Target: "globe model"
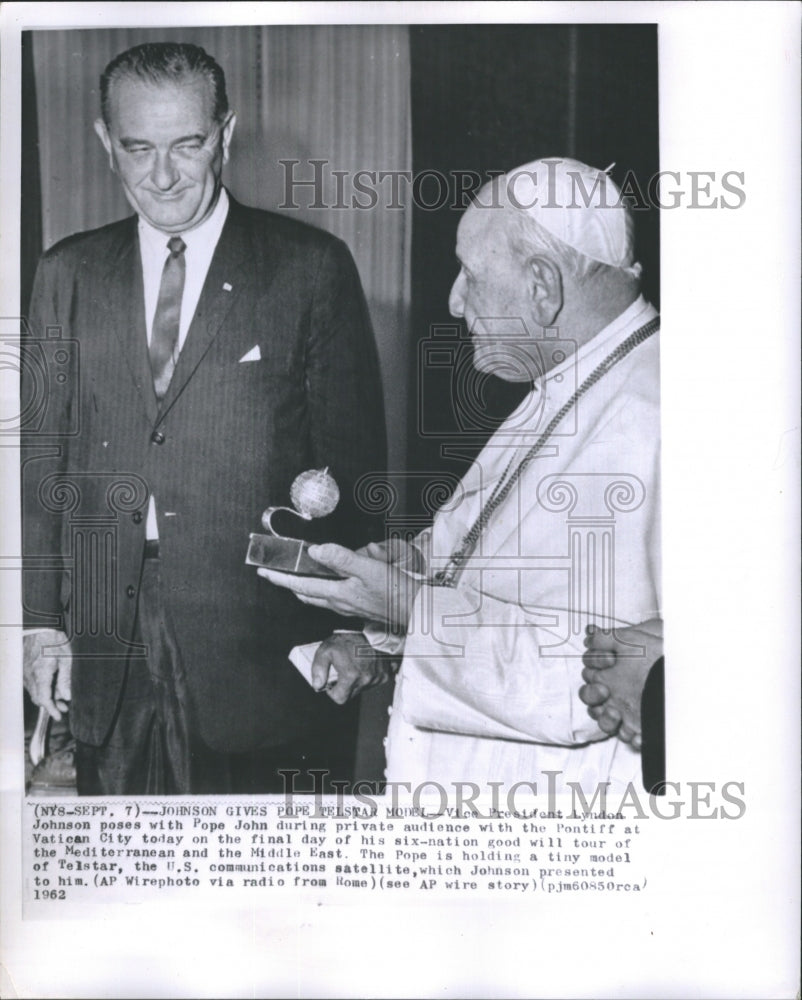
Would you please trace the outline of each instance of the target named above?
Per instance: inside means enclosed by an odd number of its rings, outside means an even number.
[[[291,501],[296,510],[307,519],[323,517],[329,514],[336,508],[340,495],[339,489],[335,481],[328,473],[328,468],[315,470],[310,470],[300,473],[293,481],[290,492]]]

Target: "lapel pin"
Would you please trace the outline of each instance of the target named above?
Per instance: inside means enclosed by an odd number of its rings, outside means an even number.
[[[223,282],[223,290],[230,292],[232,289],[232,285],[227,282]]]

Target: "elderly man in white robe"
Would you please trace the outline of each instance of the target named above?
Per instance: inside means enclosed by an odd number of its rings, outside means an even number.
[[[354,552],[332,545],[312,546],[309,554],[344,579],[299,578],[260,569],[273,583],[293,589],[301,600],[366,620],[364,634],[334,635],[317,650],[312,673],[314,684],[339,703],[388,676],[388,660],[377,652],[402,654],[386,742],[388,781],[403,783],[474,784],[532,782],[560,793],[578,787],[590,794],[605,782],[608,794],[638,786],[640,762],[636,749],[600,728],[579,699],[586,626],[614,628],[645,621],[660,614],[658,317],[640,293],[640,265],[634,260],[633,221],[608,174],[569,159],[532,162],[487,184],[459,222],[456,252],[461,269],[450,293],[449,310],[468,325],[476,368],[512,381],[532,381],[532,391],[496,432],[413,549],[388,544]],[[366,656],[366,638],[377,653]]]

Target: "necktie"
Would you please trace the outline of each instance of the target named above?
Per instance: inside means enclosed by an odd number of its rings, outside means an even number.
[[[167,390],[175,368],[176,347],[178,343],[181,303],[185,279],[186,264],[184,254],[186,246],[180,236],[172,236],[167,243],[170,253],[164,266],[156,309],[154,316],[149,352],[156,396],[160,403]]]

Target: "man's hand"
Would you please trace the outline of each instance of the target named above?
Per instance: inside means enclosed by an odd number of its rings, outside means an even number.
[[[414,573],[425,574],[426,570],[424,557],[420,550],[414,545],[397,538],[391,538],[382,542],[372,542],[356,551],[358,555],[364,555],[409,571]]]
[[[334,634],[322,643],[316,652],[311,670],[312,684],[316,691],[324,690],[336,704],[343,704],[367,688],[385,683],[394,674],[395,660],[372,649],[365,636],[360,633]],[[329,686],[328,681],[330,665],[337,671],[337,680]]]
[[[609,735],[617,734],[619,738],[639,749],[641,745],[641,696],[649,671],[656,660],[663,655],[663,622],[659,619],[653,619],[636,627],[618,628],[614,632],[606,632],[593,625],[588,626],[585,642],[586,652],[583,656],[585,667],[581,676],[588,683],[578,690],[580,698],[588,707],[588,714],[597,721],[600,728]]]
[[[309,555],[315,560],[345,578],[340,580],[296,576],[267,569],[259,569],[258,574],[276,585],[292,590],[302,602],[335,611],[346,617],[355,617],[396,627],[405,628],[409,619],[420,582],[380,558],[361,554],[335,544],[309,546]]]
[[[71,697],[70,687],[72,654],[69,642],[63,632],[52,629],[45,629],[23,635],[23,683],[34,704],[44,708],[53,719],[60,720]]]

